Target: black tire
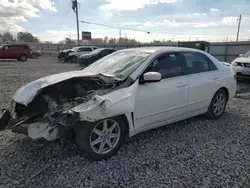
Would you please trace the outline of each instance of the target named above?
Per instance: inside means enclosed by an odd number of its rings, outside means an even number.
[[[224,114],[225,110],[228,100],[227,95],[225,91],[226,90],[220,89],[215,93],[215,94],[212,99],[210,105],[206,114],[209,118],[214,119],[218,119]],[[216,108],[215,105],[215,104],[217,100],[217,97],[220,95],[222,95],[224,99],[223,98],[224,102],[224,106],[222,107],[221,108],[220,112],[216,113],[214,108]]]
[[[72,63],[76,63],[77,61],[77,57],[76,56],[72,56],[71,58],[70,56],[70,62]]]
[[[107,159],[116,153],[121,146],[123,145],[125,137],[125,130],[124,132],[125,126],[124,121],[119,117],[111,117],[113,118],[109,118],[95,122],[81,122],[77,125],[75,129],[76,131],[76,143],[78,147],[83,153],[86,158],[90,160],[94,160],[97,161],[105,159]],[[95,128],[101,123],[106,120],[109,121],[115,120],[113,121],[117,122],[120,129],[120,137],[115,142],[114,148],[110,151],[104,154],[100,154],[95,151],[92,148],[90,140],[92,139],[93,133],[94,128]],[[107,147],[107,143],[105,143],[104,146],[106,145]],[[101,146],[101,142],[104,142],[102,140],[100,143]]]
[[[27,56],[23,54],[19,56],[21,57],[18,58],[19,61],[27,61]]]

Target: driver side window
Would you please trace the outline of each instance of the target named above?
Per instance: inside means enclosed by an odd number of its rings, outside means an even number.
[[[185,62],[185,58],[179,53],[167,53],[160,56],[157,59],[156,58],[148,69],[147,72],[149,71],[152,72],[157,72],[161,73],[163,79],[175,77],[183,75],[183,65]]]
[[[9,50],[9,46],[4,46],[4,48],[2,48],[6,51]]]

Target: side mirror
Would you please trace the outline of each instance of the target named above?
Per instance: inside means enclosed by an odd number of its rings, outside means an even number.
[[[239,57],[242,57],[243,55],[244,54],[239,54]]]
[[[157,72],[148,72],[144,74],[143,77],[143,81],[146,82],[159,82],[161,79],[161,74]]]

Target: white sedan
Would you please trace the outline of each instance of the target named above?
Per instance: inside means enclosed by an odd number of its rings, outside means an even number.
[[[193,49],[173,47],[149,47],[147,48],[136,48],[121,50],[115,52],[97,61],[83,70],[62,73],[45,77],[32,82],[18,89],[13,97],[13,101],[9,110],[4,110],[0,120],[0,129],[11,129],[15,132],[24,133],[34,139],[44,138],[49,141],[75,133],[76,143],[89,159],[100,160],[109,157],[115,153],[123,143],[126,136],[132,136],[144,131],[162,126],[198,115],[205,114],[214,119],[220,118],[224,113],[228,100],[236,94],[236,85],[235,74],[231,67],[225,65],[206,52]]]

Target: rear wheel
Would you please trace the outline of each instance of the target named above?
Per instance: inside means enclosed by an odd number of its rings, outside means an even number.
[[[27,56],[25,55],[19,55],[21,56],[17,59],[20,61],[27,61]]]
[[[117,151],[124,142],[125,135],[124,134],[124,123],[122,119],[118,117],[114,118],[110,118],[98,121],[93,123],[89,122],[83,122],[76,127],[76,142],[79,149],[85,154],[86,158],[90,159],[91,160],[99,160],[106,159],[110,157],[117,152]]]
[[[225,90],[221,89],[220,89],[214,94],[216,95],[214,95],[209,107],[207,114],[210,118],[214,119],[218,119],[219,118],[223,115],[227,104],[227,99],[228,101],[227,96]]]

